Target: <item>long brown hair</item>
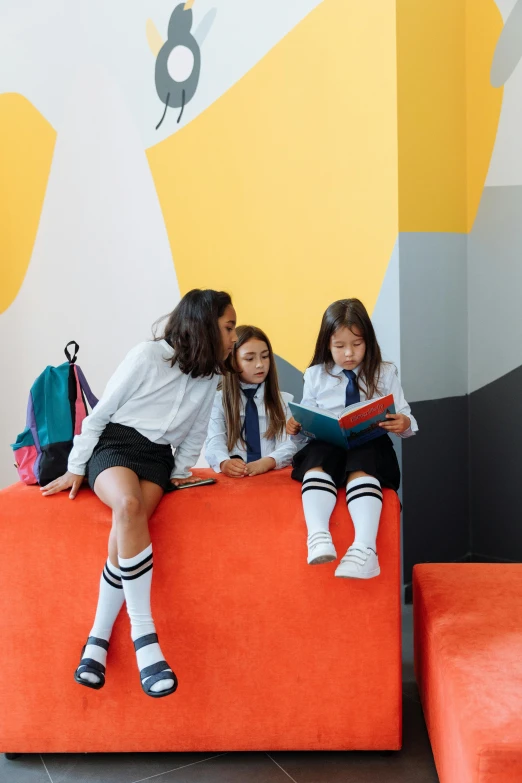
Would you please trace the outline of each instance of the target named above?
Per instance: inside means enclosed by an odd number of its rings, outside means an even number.
[[[231,452],[239,440],[244,447],[246,444],[241,432],[240,409],[241,390],[240,385],[240,370],[237,363],[237,350],[244,344],[253,338],[266,343],[269,352],[270,366],[265,382],[265,405],[267,413],[268,427],[264,435],[267,439],[276,438],[282,435],[286,427],[285,414],[281,399],[275,361],[271,344],[265,333],[259,328],[248,325],[241,325],[236,328],[237,340],[233,349],[231,358],[232,372],[225,374],[221,382],[221,386],[227,433],[227,448]]]
[[[365,342],[366,349],[358,376],[358,383],[363,382],[367,397],[371,400],[378,392],[378,386],[382,361],[381,351],[377,341],[374,329],[366,309],[359,299],[353,298],[336,301],[331,304],[324,313],[312,360],[309,366],[323,364],[329,373],[335,364],[330,349],[330,341],[333,334],[342,327],[357,328]]]
[[[189,374],[194,378],[225,374],[229,368],[223,357],[223,343],[218,324],[218,320],[232,303],[229,293],[207,289],[193,289],[184,296],[173,311],[169,314],[164,328],[159,336],[155,336],[155,340],[165,339],[175,351],[171,361],[173,367],[177,362],[183,374]],[[159,319],[153,327],[155,329],[163,319]]]

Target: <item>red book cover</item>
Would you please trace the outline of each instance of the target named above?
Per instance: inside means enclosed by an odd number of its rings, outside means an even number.
[[[368,404],[364,404],[360,407],[343,415],[339,420],[340,426],[346,430],[357,428],[366,422],[377,417],[384,418],[387,412],[391,413],[395,412],[393,395],[389,394],[384,397],[372,400]]]

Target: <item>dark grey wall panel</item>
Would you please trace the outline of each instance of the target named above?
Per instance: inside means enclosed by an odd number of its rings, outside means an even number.
[[[495,381],[470,394],[470,453],[471,475],[471,517],[472,521],[471,546],[473,554],[492,560],[522,561],[522,509],[521,500],[522,478],[522,366]]]
[[[411,582],[413,564],[424,562],[450,562],[464,559],[469,554],[469,463],[468,396],[458,396],[449,398],[411,403],[412,411],[419,422],[419,434],[403,442],[402,453],[403,493],[403,565],[405,587]]]

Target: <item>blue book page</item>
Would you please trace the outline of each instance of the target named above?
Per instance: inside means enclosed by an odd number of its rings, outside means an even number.
[[[313,439],[322,440],[345,449],[349,447],[339,424],[338,418],[328,414],[318,409],[313,409],[289,401],[289,406],[293,416],[302,426],[301,432],[305,435]]]

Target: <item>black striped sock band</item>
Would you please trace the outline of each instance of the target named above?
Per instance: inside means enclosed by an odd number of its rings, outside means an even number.
[[[353,501],[363,497],[372,497],[378,500],[382,503],[383,499],[382,491],[379,483],[372,483],[368,482],[359,484],[355,487],[347,486],[346,495],[346,501],[348,504]]]
[[[109,560],[107,560],[102,573],[103,577],[108,584],[117,589],[123,589],[122,586],[121,577],[116,575],[111,569],[111,565]]]
[[[311,490],[324,491],[334,495],[337,497],[337,489],[334,483],[331,479],[327,479],[312,477],[307,478],[305,477],[302,484],[302,495],[306,492]]]
[[[120,565],[121,576],[122,580],[128,581],[136,579],[152,569],[153,565],[153,555],[152,552],[140,562],[133,566],[125,567]]]

